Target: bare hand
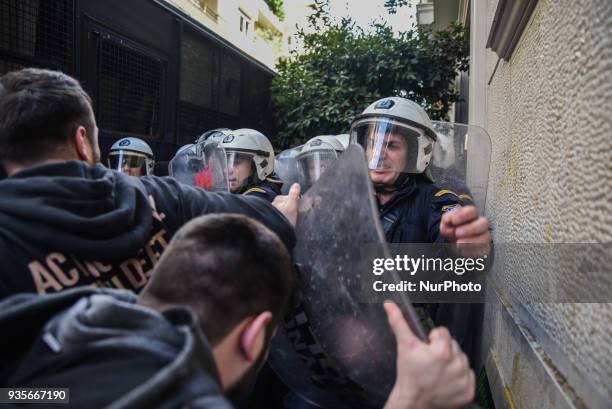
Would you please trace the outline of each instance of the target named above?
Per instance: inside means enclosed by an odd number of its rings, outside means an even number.
[[[476,257],[486,255],[490,253],[490,249],[491,235],[489,229],[489,223],[486,217],[479,217],[476,207],[472,206],[466,206],[454,211],[444,213],[440,223],[440,233],[447,241],[458,244],[458,249],[460,254],[468,257]]]
[[[473,400],[475,391],[475,375],[469,366],[467,357],[461,350],[456,341],[452,339],[447,329],[442,327],[432,330],[429,336],[429,344],[424,343],[416,337],[407,324],[399,308],[393,303],[387,301],[384,305],[389,323],[397,341],[397,375],[395,384],[384,408],[389,409],[443,409],[458,408]]]
[[[300,188],[300,184],[294,183],[291,187],[287,195],[277,195],[271,204],[275,207],[287,218],[294,228],[297,226],[298,214],[299,208]]]

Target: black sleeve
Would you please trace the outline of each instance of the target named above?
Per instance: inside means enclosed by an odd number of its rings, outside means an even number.
[[[154,198],[159,210],[166,212],[173,212],[179,226],[200,215],[215,213],[236,213],[248,216],[262,223],[277,234],[291,253],[296,241],[294,229],[285,216],[265,200],[250,196],[245,196],[228,193],[222,193],[208,192],[198,188],[182,184],[169,177],[146,177],[141,179],[149,192]]]
[[[440,190],[435,193],[431,199],[431,204],[428,221],[428,232],[431,243],[445,243],[446,239],[440,234],[440,225],[442,216],[445,212],[452,211],[460,207],[461,207],[461,201],[455,193],[449,190]]]

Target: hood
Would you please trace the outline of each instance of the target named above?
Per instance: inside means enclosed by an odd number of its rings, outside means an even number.
[[[92,168],[82,161],[68,161],[30,167],[0,182],[0,236],[5,235],[27,247],[48,247],[50,242],[59,251],[85,258],[109,261],[125,259],[138,251],[147,237],[152,224],[152,214],[145,187],[138,179],[110,170],[99,164]]]
[[[0,339],[0,356],[4,365],[0,370],[0,384],[18,384],[22,382],[35,382],[60,376],[65,385],[90,388],[89,382],[82,382],[83,377],[98,375],[108,381],[109,376],[98,371],[99,363],[113,360],[119,364],[111,367],[123,372],[121,376],[110,375],[116,384],[104,399],[113,402],[114,408],[139,408],[162,407],[161,403],[168,399],[184,399],[207,395],[220,395],[217,367],[205,336],[201,333],[196,315],[186,308],[176,307],[161,313],[136,304],[136,297],[131,291],[78,288],[50,295],[19,294],[0,303],[0,330],[13,336]],[[134,379],[140,369],[147,373],[134,384]],[[105,406],[94,399],[84,401],[96,403],[90,407]],[[109,385],[104,379],[97,378],[102,384]],[[163,407],[183,407],[179,405]]]

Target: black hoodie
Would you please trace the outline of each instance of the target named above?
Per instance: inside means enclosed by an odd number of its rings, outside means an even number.
[[[180,184],[171,178],[148,177],[134,178],[101,166],[90,167],[82,161],[67,161],[58,163],[30,167],[0,182],[0,299],[19,292],[53,293],[77,286],[90,285],[101,287],[124,288],[139,291],[146,283],[154,266],[173,235],[184,223],[197,216],[210,213],[238,213],[252,217],[276,232],[290,251],[295,244],[294,232],[286,218],[268,203],[261,199],[230,194],[206,192],[200,189]]]
[[[69,388],[69,405],[58,405],[70,408],[107,408],[120,409],[157,408],[230,409],[232,405],[221,395],[219,375],[211,350],[193,312],[184,308],[175,308],[162,313],[135,304],[136,296],[130,291],[79,288],[40,297],[33,294],[20,294],[6,299],[0,305],[0,348],[0,385],[16,388]],[[26,407],[44,407],[38,403]]]

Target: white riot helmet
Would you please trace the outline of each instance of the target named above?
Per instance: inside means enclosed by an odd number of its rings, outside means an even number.
[[[152,175],[153,173],[155,162],[153,153],[149,145],[141,139],[132,137],[127,137],[119,140],[114,143],[111,148],[108,155],[108,168],[134,176],[139,176]]]
[[[227,128],[217,128],[205,132],[200,136],[197,139],[195,143],[196,149],[196,154],[200,156],[203,154],[205,145],[212,142],[220,143],[226,136],[231,134],[231,129]]]
[[[344,149],[347,149],[350,143],[350,134],[346,133],[347,134],[341,134],[335,135],[335,138],[343,145]]]
[[[306,143],[307,144],[311,141],[318,138],[319,139],[328,144],[331,145],[338,155],[340,155],[345,149],[346,148],[338,138],[334,135],[320,135],[313,138]]]
[[[196,145],[194,144],[188,144],[184,145],[178,149],[175,155],[175,157],[180,155],[184,153],[185,154],[197,155],[196,154]]]
[[[221,140],[232,132],[230,128],[217,128],[205,132],[196,139],[196,145],[199,145],[207,141],[221,142]]]
[[[407,99],[399,97],[392,97],[379,100],[370,105],[352,122],[350,135],[351,143],[360,144],[366,152],[369,169],[379,171],[392,171],[411,174],[421,174],[425,172],[431,161],[434,146],[437,136],[432,127],[432,123],[424,109],[416,103]],[[396,152],[405,152],[404,160],[397,160]]]
[[[250,160],[254,169],[252,177],[244,183],[249,184],[263,181],[274,172],[274,151],[272,145],[266,136],[256,130],[245,128],[232,131],[220,141],[220,146],[225,149],[227,156],[228,173],[232,174],[232,170],[235,164],[241,161]]]
[[[332,165],[334,161],[338,158],[338,154],[342,152],[342,144],[333,137],[325,136],[318,136],[311,139],[304,144],[299,152],[296,156],[298,171],[299,182],[304,190],[312,186],[319,178],[326,169]]]

